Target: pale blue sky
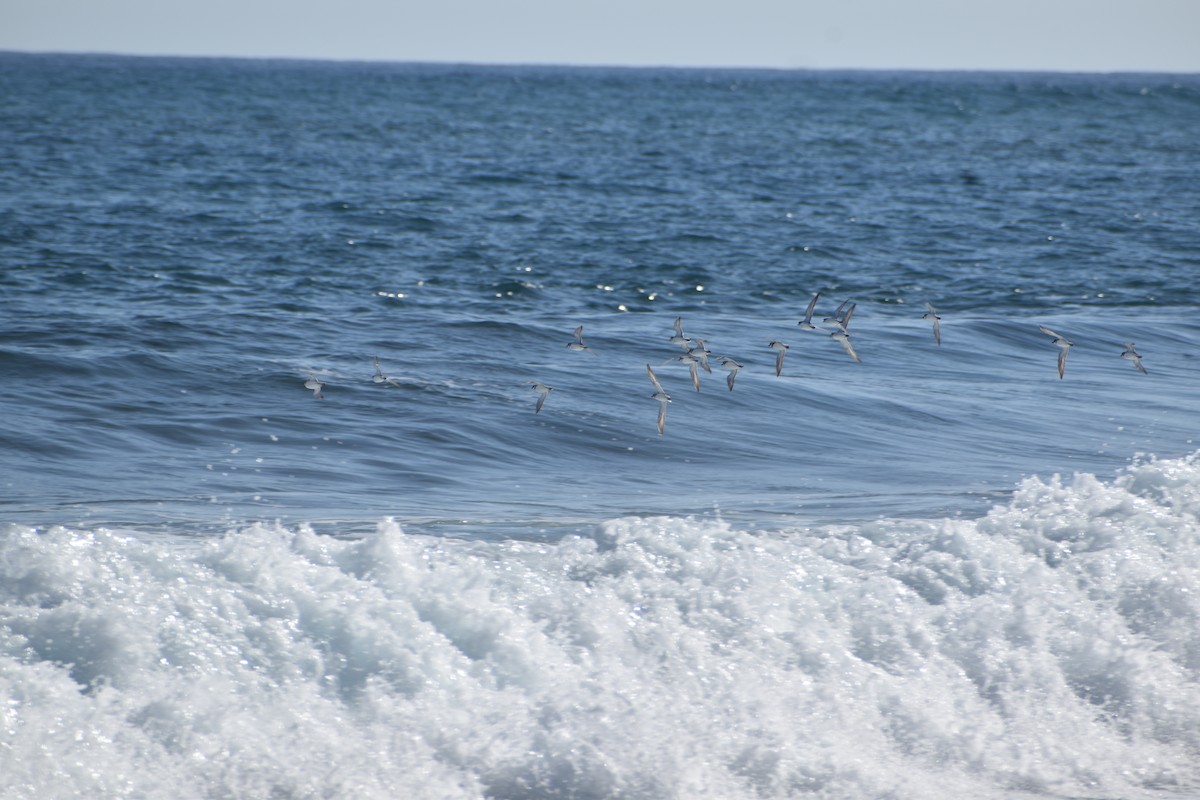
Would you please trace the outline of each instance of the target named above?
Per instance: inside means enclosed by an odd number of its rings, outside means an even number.
[[[0,50],[276,57],[402,61],[717,66],[1200,72],[1200,0],[779,0],[0,0]]]

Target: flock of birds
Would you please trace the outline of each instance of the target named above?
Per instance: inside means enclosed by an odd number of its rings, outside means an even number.
[[[728,372],[726,380],[729,392],[734,389],[736,376],[745,366],[729,356],[713,354],[707,347],[705,339],[688,337],[684,332],[682,316],[674,320],[674,333],[668,341],[684,350],[665,363],[678,362],[689,366],[691,381],[696,391],[700,391],[700,369],[712,375],[711,361],[715,361]],[[857,303],[842,301],[830,317],[821,321],[834,329],[828,333],[856,363],[863,363],[852,344],[849,326]],[[646,372],[654,390],[650,397],[658,402],[657,429],[660,436],[664,434],[667,405],[673,401],[661,384],[651,365],[647,363]],[[1044,325],[1038,329],[1051,338],[1051,344],[1058,347],[1057,369],[1060,381],[1064,376],[1068,352],[1074,343]],[[820,293],[815,293],[807,306],[804,317],[798,324],[801,330],[826,331],[812,320]],[[775,375],[780,377],[789,345],[777,339],[771,339],[767,346],[775,352]],[[925,303],[926,310],[921,319],[931,322],[935,344],[941,345],[941,318],[930,303]],[[526,382],[537,395],[535,414],[541,411],[553,387],[539,381],[531,380]],[[1121,358],[1131,361],[1140,374],[1148,374],[1132,342],[1126,342]],[[583,340],[584,325],[574,329],[574,340],[566,344],[568,350],[595,353]],[[374,358],[374,383],[400,386],[398,379],[383,374],[377,354]],[[324,398],[322,389],[327,385],[311,373],[303,385],[318,399]]]

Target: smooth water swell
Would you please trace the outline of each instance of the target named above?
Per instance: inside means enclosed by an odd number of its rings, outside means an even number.
[[[264,519],[343,533],[393,515],[409,533],[465,528],[479,536],[589,530],[600,520],[645,513],[679,517],[719,507],[733,524],[774,526],[776,517],[805,512],[826,521],[981,513],[1023,475],[1079,470],[1107,473],[1140,451],[1174,456],[1193,450],[1197,287],[1200,85],[1195,76],[979,75],[457,67],[0,54],[0,289],[0,417],[0,519],[25,525],[214,532]],[[666,341],[677,314],[715,350],[747,364],[733,393],[716,377],[697,395],[678,366],[659,370],[674,402],[661,440],[644,370],[679,354]],[[818,318],[853,298],[860,366],[825,337],[802,336],[795,323],[812,293],[822,292]],[[1037,324],[1049,324],[1077,342],[1064,382]],[[919,313],[931,301],[944,314],[945,344],[935,348]],[[1129,339],[1143,350],[1151,375],[1139,376],[1117,354]],[[598,354],[577,359],[563,345],[581,323]],[[542,415],[532,414],[531,378],[556,387]],[[783,377],[773,376],[771,337],[793,345]],[[309,372],[331,384],[320,404],[302,386]],[[403,385],[372,384],[374,354]]]
[[[1200,597],[1200,464],[1191,458],[1137,463],[1109,482],[1091,476],[1022,482],[1011,501],[978,520],[898,521],[749,533],[718,520],[625,517],[555,543],[460,541],[405,533],[389,520],[363,539],[337,539],[298,529],[257,525],[214,540],[9,526],[0,538],[0,692],[9,699],[0,716],[0,793],[7,797],[629,797],[1180,797],[1200,790]]]

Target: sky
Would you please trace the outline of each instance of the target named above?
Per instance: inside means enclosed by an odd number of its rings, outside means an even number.
[[[723,66],[775,68],[1200,72],[1200,0],[0,0],[0,50],[36,52],[89,52],[126,54],[279,57],[377,61],[665,66]]]

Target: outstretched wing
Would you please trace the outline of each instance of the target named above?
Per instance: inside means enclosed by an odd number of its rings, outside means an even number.
[[[820,295],[820,293],[815,293],[807,307],[804,318],[806,322],[810,322],[815,309],[815,306]]]
[[[1061,335],[1043,325],[1039,325],[1039,330],[1055,339],[1064,339]]]
[[[646,369],[649,379],[657,392],[661,392],[665,394],[665,392],[650,365],[646,364]]]

